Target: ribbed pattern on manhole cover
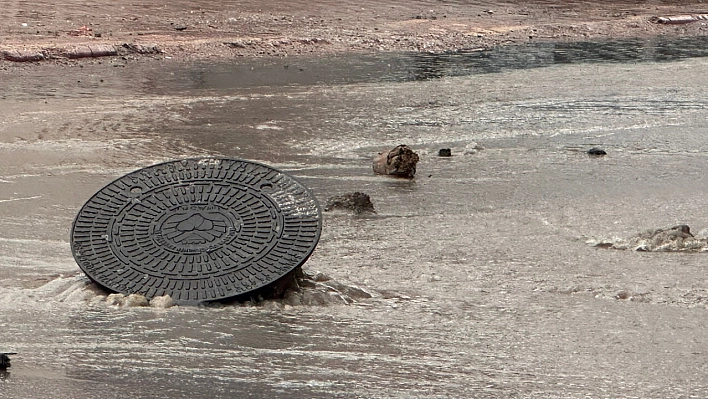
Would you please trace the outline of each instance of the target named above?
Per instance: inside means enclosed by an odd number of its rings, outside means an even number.
[[[150,298],[167,294],[180,303],[195,303],[232,297],[263,287],[283,276],[306,261],[318,242],[321,230],[321,212],[318,204],[307,188],[288,175],[266,165],[235,159],[209,158],[173,161],[144,168],[117,179],[96,193],[81,209],[74,222],[71,235],[72,251],[79,266],[93,280],[111,290],[123,293],[138,293]]]

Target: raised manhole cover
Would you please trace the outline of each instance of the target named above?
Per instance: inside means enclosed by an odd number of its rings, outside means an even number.
[[[72,251],[79,266],[93,280],[111,290],[123,293],[138,293],[150,298],[169,294],[178,303],[195,303],[232,297],[260,288],[278,279],[306,261],[318,242],[321,230],[321,215],[319,205],[308,189],[286,174],[265,165],[241,160],[211,158],[174,161],[147,167],[119,178],[96,193],[81,209],[74,222],[71,235]]]

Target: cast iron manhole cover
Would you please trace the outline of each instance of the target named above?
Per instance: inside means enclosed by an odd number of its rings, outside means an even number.
[[[114,181],[95,194],[82,208],[74,221],[71,237],[73,255],[81,268],[91,279],[111,290],[123,293],[139,293],[149,298],[168,294],[179,303],[195,303],[226,298],[246,293],[271,283],[305,262],[316,246],[321,232],[321,215],[319,205],[308,189],[291,177],[271,167],[244,160],[209,158],[180,160],[156,165],[133,172]]]

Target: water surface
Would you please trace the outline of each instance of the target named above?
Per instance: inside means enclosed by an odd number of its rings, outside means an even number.
[[[223,65],[159,63],[75,67],[53,66],[0,72],[7,86],[0,103],[0,351],[19,352],[0,382],[0,398],[98,397],[407,398],[477,397],[481,398],[700,397],[706,390],[706,311],[708,291],[703,254],[649,253],[599,250],[584,243],[589,237],[627,236],[641,230],[686,222],[696,231],[708,226],[702,199],[708,196],[705,171],[708,70],[702,39],[683,39],[673,42],[547,44],[440,55],[388,54],[317,59],[242,60]],[[67,242],[72,219],[85,200],[112,179],[134,169],[174,157],[211,155],[232,156],[264,162],[288,171],[309,186],[321,202],[343,192],[362,191],[370,194],[378,213],[369,217],[326,213],[321,241],[305,268],[370,290],[376,297],[347,306],[173,308],[165,310],[111,308],[81,281]],[[408,181],[372,175],[371,156],[403,142],[421,155],[416,179]],[[584,151],[598,145],[609,153],[603,158],[589,158]],[[452,158],[436,157],[439,148],[452,148]]]

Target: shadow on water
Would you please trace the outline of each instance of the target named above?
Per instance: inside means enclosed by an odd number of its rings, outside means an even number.
[[[299,85],[332,85],[358,83],[399,82],[430,80],[446,77],[493,73],[509,70],[538,68],[561,64],[602,63],[661,62],[708,56],[708,37],[630,39],[618,41],[561,43],[543,43],[500,47],[487,50],[454,52],[438,54],[425,54],[413,53],[370,55],[351,55],[322,58],[292,58],[281,60],[258,60],[237,64],[203,65],[188,71],[182,81],[192,89],[219,89],[253,87]]]

